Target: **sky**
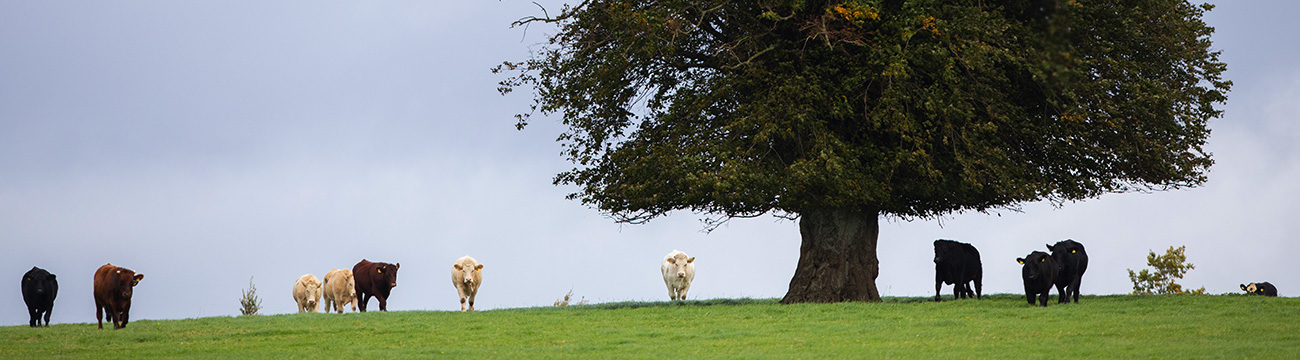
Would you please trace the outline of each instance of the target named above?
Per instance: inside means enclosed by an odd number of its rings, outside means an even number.
[[[554,139],[564,130],[557,117],[535,116],[524,131],[515,130],[514,114],[526,111],[532,97],[525,89],[503,97],[495,89],[503,76],[488,71],[499,62],[525,60],[550,28],[510,28],[511,21],[541,12],[530,0],[476,1],[85,2],[0,1],[0,283],[0,326],[28,323],[19,285],[23,273],[36,265],[57,275],[61,285],[52,323],[95,323],[91,275],[106,262],[146,275],[133,294],[132,320],[238,316],[240,292],[255,284],[265,315],[296,312],[290,289],[298,276],[351,267],[362,259],[401,264],[389,310],[459,310],[459,301],[450,280],[451,262],[468,253],[485,265],[477,310],[547,306],[570,291],[589,302],[667,301],[667,291],[657,266],[675,248],[696,257],[697,272],[689,299],[783,297],[794,271],[800,241],[796,222],[772,217],[737,219],[707,234],[698,214],[683,211],[640,225],[621,225],[565,196],[576,188],[552,185],[553,175],[570,168]],[[973,243],[982,253],[985,293],[1022,293],[1018,258],[1068,237],[1086,245],[1091,261],[1080,290],[1085,294],[1123,294],[1133,290],[1125,269],[1143,269],[1148,251],[1187,245],[1186,256],[1195,266],[1180,283],[1214,293],[1240,292],[1237,284],[1269,280],[1283,296],[1300,296],[1300,279],[1291,265],[1300,232],[1300,37],[1287,36],[1300,1],[1225,1],[1206,16],[1234,87],[1206,147],[1216,160],[1203,187],[1168,192],[1111,194],[1057,208],[1045,203],[1026,203],[1020,211],[967,212],[927,221],[883,220],[880,228],[878,286],[883,296],[934,296],[932,240],[941,238]],[[538,2],[554,15],[562,2]]]

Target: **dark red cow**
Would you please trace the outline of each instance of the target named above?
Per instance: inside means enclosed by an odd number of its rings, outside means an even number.
[[[380,262],[372,262],[364,259],[354,266],[353,270],[358,307],[361,312],[366,312],[367,303],[371,296],[377,297],[380,311],[386,311],[386,304],[392,288],[397,286],[397,273],[401,263],[391,264]]]
[[[95,272],[93,292],[97,309],[96,313],[99,329],[103,329],[102,323],[105,309],[107,310],[109,321],[113,323],[115,329],[123,328],[128,324],[133,288],[143,278],[143,274],[137,274],[131,270],[106,263]]]

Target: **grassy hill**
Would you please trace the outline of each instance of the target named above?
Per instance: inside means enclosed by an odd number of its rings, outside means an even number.
[[[94,324],[59,324],[35,330],[26,326],[0,327],[0,358],[279,358],[283,359],[384,357],[413,358],[454,357],[489,358],[741,358],[807,359],[844,358],[1208,358],[1293,358],[1300,354],[1300,298],[1270,298],[1234,295],[1210,296],[1085,296],[1079,304],[1030,307],[1020,295],[996,295],[980,300],[929,302],[922,298],[889,298],[881,303],[852,303],[781,305],[774,300],[725,299],[671,303],[618,303],[577,306],[493,310],[470,313],[431,311],[373,312],[362,314],[300,314],[172,320],[135,320],[125,330],[97,330]]]

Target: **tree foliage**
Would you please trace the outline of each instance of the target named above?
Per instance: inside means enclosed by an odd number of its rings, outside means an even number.
[[[521,130],[534,112],[560,115],[568,130],[558,138],[574,168],[557,175],[555,183],[579,186],[571,196],[624,222],[639,223],[681,208],[724,218],[757,216],[772,210],[795,215],[811,209],[842,209],[922,219],[962,210],[984,211],[1044,199],[1060,204],[1115,192],[1164,190],[1200,185],[1213,161],[1203,147],[1209,133],[1208,120],[1219,116],[1231,83],[1221,77],[1226,66],[1211,47],[1211,29],[1200,18],[1212,5],[1193,5],[1184,0],[755,0],[588,0],[565,8],[557,15],[524,18],[515,24],[550,23],[558,29],[529,60],[505,63],[493,70],[515,74],[501,83],[502,94],[524,86],[535,90],[532,111],[518,117]]]
[[[241,291],[242,295],[240,301],[240,310],[241,314],[247,316],[256,315],[258,311],[262,308],[261,304],[262,302],[256,293],[257,290],[253,282],[252,277],[250,277],[249,289]]]
[[[1151,295],[1156,294],[1204,294],[1205,288],[1188,291],[1183,290],[1182,286],[1174,281],[1182,278],[1188,271],[1195,268],[1193,264],[1186,262],[1185,245],[1175,248],[1171,246],[1164,255],[1158,256],[1152,251],[1148,252],[1147,263],[1155,272],[1144,269],[1137,273],[1128,268],[1129,276],[1134,285],[1133,294]]]

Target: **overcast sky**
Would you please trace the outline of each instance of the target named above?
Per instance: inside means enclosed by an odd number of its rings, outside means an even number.
[[[290,288],[300,275],[351,267],[362,258],[402,264],[390,310],[456,310],[460,307],[449,277],[453,260],[468,253],[485,265],[478,309],[547,306],[570,290],[592,302],[668,299],[658,266],[665,253],[678,248],[698,258],[690,299],[784,296],[799,253],[797,223],[770,217],[736,220],[706,235],[696,213],[679,212],[644,225],[619,225],[563,195],[575,189],[551,185],[553,175],[568,168],[554,139],[563,130],[555,118],[535,117],[525,131],[515,131],[513,114],[527,110],[528,92],[499,96],[491,67],[505,60],[522,60],[549,29],[510,29],[510,21],[539,12],[530,1],[350,1],[94,2],[0,1],[0,279],[13,281],[0,292],[0,326],[28,323],[19,288],[21,274],[36,265],[57,274],[61,287],[52,318],[53,323],[95,322],[91,278],[96,268],[108,262],[145,274],[134,295],[132,319],[167,319],[238,315],[240,293],[253,277],[267,314],[295,312]],[[1208,148],[1216,161],[1203,188],[1151,194],[1113,194],[1059,208],[1036,202],[1017,212],[956,214],[937,221],[882,221],[879,246],[882,296],[933,296],[932,240],[942,237],[975,244],[983,255],[985,293],[1021,293],[1018,257],[1067,237],[1085,243],[1092,261],[1081,288],[1086,295],[1131,292],[1126,270],[1144,268],[1147,251],[1186,244],[1188,260],[1197,266],[1180,283],[1214,293],[1237,292],[1240,282],[1271,281],[1284,297],[1300,294],[1292,257],[1300,248],[1300,181],[1300,37],[1289,36],[1300,1],[1228,1],[1207,16],[1235,84],[1223,118],[1212,121]],[[554,15],[559,1],[542,1]]]

